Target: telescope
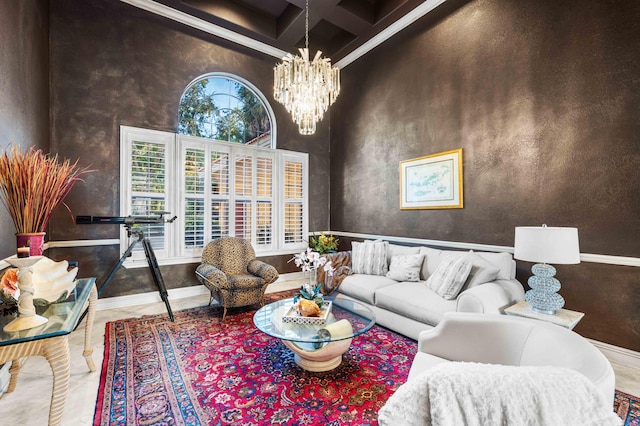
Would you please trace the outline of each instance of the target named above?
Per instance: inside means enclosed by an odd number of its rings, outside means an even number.
[[[151,243],[146,237],[144,228],[131,229],[134,225],[172,223],[177,219],[177,215],[168,220],[163,217],[171,213],[163,211],[158,211],[149,216],[128,216],[124,217],[112,216],[76,216],[76,224],[120,224],[125,225],[129,237],[134,236],[136,237],[113,268],[106,279],[98,289],[98,296],[100,296],[105,288],[110,282],[118,270],[123,264],[127,257],[131,256],[133,250],[137,243],[141,242],[144,250],[148,265],[150,269],[153,279],[159,290],[160,296],[166,307],[171,321],[174,321],[173,313],[169,303],[167,290],[154,252]],[[78,321],[79,324],[87,313],[86,309]]]
[[[175,216],[170,219],[165,220],[164,215],[170,214],[170,212],[160,211],[153,215],[147,216],[130,216],[123,217],[111,216],[76,216],[76,224],[123,224],[128,226],[138,224],[150,224],[171,223],[178,218]]]

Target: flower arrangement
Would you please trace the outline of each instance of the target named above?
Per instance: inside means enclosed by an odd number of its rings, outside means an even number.
[[[321,254],[336,252],[338,248],[338,242],[340,241],[331,234],[327,235],[322,231],[319,235],[313,234],[309,240],[309,244],[311,248]]]
[[[7,268],[2,276],[0,280],[0,300],[5,304],[16,304],[18,300],[20,292],[18,285],[17,268]]]
[[[61,203],[72,213],[63,200],[82,175],[94,171],[79,167],[77,161],[73,164],[67,159],[59,162],[58,155],[52,156],[32,147],[25,151],[13,145],[9,152],[5,151],[0,157],[0,191],[2,195],[2,201],[12,217],[17,233],[45,232],[47,226],[54,209]]]
[[[322,283],[318,283],[316,278],[316,272],[317,268],[322,267],[327,274],[333,276],[334,270],[330,261],[328,261],[317,252],[308,247],[306,250],[295,255],[292,259],[295,263],[305,274],[309,273],[310,278],[303,283],[298,294],[294,298],[294,303],[297,303],[299,299],[303,299],[315,302],[317,306],[318,311],[312,310],[319,314],[319,309],[324,303],[324,299],[321,291],[322,287]]]

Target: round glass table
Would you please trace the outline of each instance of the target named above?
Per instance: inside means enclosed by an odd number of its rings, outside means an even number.
[[[375,323],[375,314],[371,309],[364,305],[354,301],[341,299],[340,306],[336,306],[331,299],[326,299],[328,307],[321,319],[299,317],[293,310],[293,297],[271,303],[260,308],[254,315],[254,324],[261,331],[271,336],[282,340],[285,345],[294,352],[295,362],[303,369],[314,372],[328,371],[339,366],[342,360],[342,356],[349,348],[353,338],[367,332]]]

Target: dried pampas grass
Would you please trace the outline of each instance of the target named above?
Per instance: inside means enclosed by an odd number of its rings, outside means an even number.
[[[22,151],[20,147],[13,146],[0,156],[0,190],[2,194],[2,201],[12,217],[17,233],[23,233],[44,232],[54,209],[61,203],[72,213],[63,200],[83,174],[95,171],[78,167],[78,161],[72,164],[67,158],[60,162],[57,154],[53,156],[31,147],[26,151]]]

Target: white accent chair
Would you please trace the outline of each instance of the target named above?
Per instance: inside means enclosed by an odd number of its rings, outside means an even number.
[[[430,368],[440,363],[455,361],[522,366],[549,366],[569,368],[578,371],[592,381],[603,395],[609,406],[613,407],[615,387],[615,375],[610,363],[599,350],[579,334],[554,324],[527,318],[500,315],[451,312],[444,315],[444,319],[433,329],[421,332],[418,341],[418,351],[411,366],[408,381]]]

